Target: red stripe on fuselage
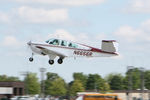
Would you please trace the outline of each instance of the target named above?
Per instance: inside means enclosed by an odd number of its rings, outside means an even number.
[[[43,46],[54,47],[60,48],[71,49],[77,50],[88,51],[90,51],[100,53],[114,54],[117,55],[119,54],[112,52],[113,53],[109,52],[103,51],[101,49],[95,48],[88,46],[84,45],[82,46],[88,47],[92,50],[81,49],[77,48],[72,48],[61,46],[54,45],[46,44],[42,44],[30,43],[33,45],[37,45],[40,46],[38,45]],[[42,47],[40,48],[44,49]]]
[[[118,55],[117,53],[111,52],[102,51],[101,49],[96,48],[92,48],[91,51],[103,53],[113,54]]]

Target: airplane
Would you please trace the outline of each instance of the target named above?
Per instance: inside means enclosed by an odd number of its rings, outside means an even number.
[[[87,58],[94,57],[105,57],[118,56],[119,54],[117,52],[118,48],[118,43],[114,40],[102,40],[102,42],[101,49],[93,47],[83,44],[78,43],[65,40],[54,38],[52,38],[42,43],[34,43],[30,41],[27,44],[30,48],[32,52],[32,55],[29,59],[30,63],[31,62],[35,59],[33,59],[34,54],[42,55],[43,56],[47,56],[49,57],[49,61],[47,62],[51,65],[54,64],[54,59],[57,57],[59,57],[58,61],[57,59],[58,64],[62,64],[64,59],[64,58],[69,57],[75,57],[73,58],[80,57],[89,57]]]

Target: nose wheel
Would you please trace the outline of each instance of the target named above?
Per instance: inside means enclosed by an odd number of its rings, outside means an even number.
[[[31,62],[33,62],[33,57],[30,57],[29,60]]]
[[[48,61],[50,65],[53,65],[54,64],[54,60],[50,60]]]
[[[29,59],[30,62],[33,62],[34,58],[33,60],[33,54],[34,56],[33,52],[32,55]]]

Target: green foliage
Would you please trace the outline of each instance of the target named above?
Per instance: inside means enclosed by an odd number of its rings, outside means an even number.
[[[37,79],[36,73],[28,73],[26,77],[25,78],[24,83],[25,81],[25,88],[26,94],[31,94],[32,95],[41,93],[40,92],[40,83],[38,81],[38,77]]]
[[[58,74],[49,72],[47,74],[47,80],[53,81],[54,80],[60,78],[60,76]]]
[[[84,87],[85,89],[86,87],[87,77],[88,79],[87,75],[85,75],[82,73],[74,73],[73,76],[74,80],[80,80],[82,83]]]
[[[129,86],[128,88],[129,84],[129,79],[125,76],[123,79],[123,90],[128,90]]]
[[[62,96],[66,95],[67,91],[66,87],[67,87],[66,83],[65,82],[58,74],[54,73],[52,73],[48,72],[47,75],[47,79],[45,81],[45,94],[49,95],[58,96]]]
[[[120,74],[115,74],[117,75],[113,75],[113,76],[110,80],[109,82],[111,83],[109,83],[110,85],[111,90],[123,90],[124,85],[123,84],[123,76]]]
[[[73,79],[75,79],[68,84],[65,83],[65,82],[58,74],[49,72],[46,74],[47,76],[46,80],[44,80],[45,84],[45,93],[46,95],[59,96],[67,96],[65,95],[75,96],[77,92],[84,92],[86,88],[86,91],[99,91],[102,93],[104,93],[110,91],[110,89],[113,90],[128,90],[130,85],[133,88],[129,88],[134,90],[141,88],[141,73],[140,69],[136,68],[135,68],[131,70],[128,70],[125,75],[125,76],[120,75],[122,74],[110,74],[105,77],[105,81],[99,74],[92,74],[86,75],[80,72],[81,73],[74,73],[73,75]],[[25,78],[24,83],[25,81],[25,89],[26,93],[31,94],[36,94],[40,93],[40,83],[39,83],[35,73],[28,73],[28,74]],[[150,70],[146,70],[148,71],[143,72],[145,83],[145,87],[148,89],[150,89]],[[0,81],[20,81],[18,77],[9,77],[5,75],[0,75]],[[128,81],[131,80],[131,82]]]
[[[140,80],[141,71],[137,68],[133,68],[135,69],[128,70],[126,74],[126,78],[127,84],[130,84],[129,81],[131,77],[132,82],[130,83],[132,83],[131,86],[132,84],[132,89],[135,90],[140,88],[141,84],[141,78]],[[127,85],[126,87],[128,87]],[[127,82],[127,80],[128,80],[128,81]]]
[[[109,74],[106,76],[105,75],[105,80],[110,84],[111,81],[114,75],[117,75],[113,73],[111,73]]]
[[[59,78],[61,78],[57,75],[59,74],[48,72],[47,72],[46,76],[47,74],[47,79],[45,81],[45,94],[48,95],[52,92],[51,91],[49,88],[52,84],[53,81]]]
[[[112,90],[120,90],[129,89],[129,86],[133,87],[131,89],[135,90],[140,88],[141,84],[141,78],[140,80],[141,75],[141,71],[137,68],[133,68],[135,69],[131,69],[126,72],[126,76],[124,77],[120,74],[109,74],[106,78],[107,82],[109,83]]]
[[[109,84],[105,82],[100,92],[103,93],[111,92],[110,91],[110,85]]]
[[[69,92],[70,96],[75,96],[77,92],[83,92],[85,90],[83,85],[81,81],[79,80],[74,80],[70,87],[70,88]]]
[[[45,80],[45,91],[44,91],[46,95],[49,95],[50,93],[49,87],[51,86],[52,81],[48,80]]]
[[[103,78],[102,79],[100,75],[96,74],[89,74],[87,81],[87,90],[97,90],[95,91],[104,90],[106,89],[103,87],[105,84],[105,80]]]
[[[8,81],[6,82],[15,81],[20,81],[18,77],[16,77],[10,76],[10,77],[6,75],[0,75],[0,81]]]
[[[150,89],[150,70],[149,70],[145,72],[144,75],[145,83],[145,87],[148,89]]]
[[[101,77],[97,74],[94,75],[90,74],[89,75],[87,81],[87,90],[93,90],[97,88],[97,81],[95,81]]]
[[[48,88],[49,94],[53,96],[65,96],[67,92],[65,81],[61,78],[59,78],[55,79],[55,80],[51,82],[51,84]]]

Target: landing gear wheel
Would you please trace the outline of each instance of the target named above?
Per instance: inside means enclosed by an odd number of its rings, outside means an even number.
[[[33,57],[30,57],[29,60],[31,63],[33,61]]]
[[[54,60],[50,60],[48,61],[50,65],[54,64]]]
[[[60,64],[64,63],[63,62],[63,59],[60,58],[60,60],[59,58],[57,62]]]

